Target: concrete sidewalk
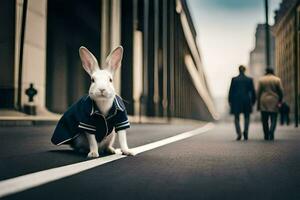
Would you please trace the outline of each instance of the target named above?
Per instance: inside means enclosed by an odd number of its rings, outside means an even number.
[[[0,127],[3,126],[19,126],[42,125],[52,125],[56,124],[59,119],[60,119],[62,115],[60,114],[53,113],[46,110],[40,111],[39,110],[39,115],[28,115],[24,113],[14,110],[0,110]],[[165,124],[169,123],[174,124],[193,124],[198,123],[201,121],[197,120],[178,118],[155,117],[139,116],[133,116],[129,115],[129,120],[131,123],[156,124]]]

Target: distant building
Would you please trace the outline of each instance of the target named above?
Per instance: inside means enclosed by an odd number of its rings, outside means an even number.
[[[265,40],[266,42],[265,28],[265,24],[258,24],[256,29],[255,38],[255,45],[254,49],[250,52],[249,63],[249,74],[253,77],[256,88],[259,78],[265,74],[265,70],[267,66],[266,61],[266,47]],[[270,34],[270,66],[274,68],[275,66],[275,52],[274,54],[275,48],[275,43],[274,36],[273,36],[270,31],[269,36]]]
[[[275,11],[275,23],[273,28],[273,32],[275,36],[276,50],[276,72],[278,76],[282,79],[284,90],[284,99],[290,106],[297,124],[298,124],[300,109],[299,111],[300,91],[300,87],[299,83],[300,73],[299,58],[300,60],[300,36],[299,32],[300,28],[300,0],[283,0],[280,6],[279,10]]]
[[[216,115],[213,103],[203,69],[201,57],[196,40],[197,35],[185,0],[66,0],[28,0],[27,14],[23,16],[24,0],[0,0],[0,65],[1,69],[0,88],[0,109],[13,109],[17,107],[22,107],[28,100],[24,92],[32,82],[38,91],[35,101],[38,107],[38,114],[49,111],[56,113],[61,113],[82,95],[87,92],[90,84],[90,79],[81,66],[78,50],[81,45],[86,46],[98,58],[100,66],[105,63],[105,59],[111,49],[119,45],[124,46],[124,54],[121,69],[116,72],[114,82],[117,93],[121,95],[126,102],[128,113],[133,116],[151,116],[168,118],[174,117],[212,120]],[[25,23],[25,31],[23,58],[23,66],[19,68],[21,40],[22,19]]]

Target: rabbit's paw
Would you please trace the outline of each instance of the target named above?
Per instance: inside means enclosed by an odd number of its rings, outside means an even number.
[[[90,151],[87,156],[89,158],[95,158],[99,157],[99,153],[96,151]]]
[[[116,154],[116,149],[112,147],[107,147],[106,150],[107,153],[112,154]]]
[[[125,150],[121,150],[123,155],[131,156],[135,156],[136,154],[133,150],[129,149]]]

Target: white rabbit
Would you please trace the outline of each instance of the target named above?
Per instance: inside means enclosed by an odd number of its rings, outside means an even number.
[[[120,67],[122,59],[123,53],[123,48],[120,46],[113,50],[107,58],[104,66],[100,70],[98,63],[96,59],[91,52],[90,53],[86,47],[80,47],[79,52],[83,67],[90,76],[92,81],[89,91],[89,95],[95,102],[97,106],[105,117],[112,106],[115,95],[115,90],[113,84],[113,76],[116,69]],[[89,145],[89,150],[88,157],[98,157],[98,147],[95,135],[86,133]],[[128,148],[126,136],[126,130],[122,130],[118,132],[118,133],[121,150],[123,154],[128,155],[134,155],[134,153]],[[111,132],[111,135],[104,139],[104,141],[100,143],[100,148],[107,148],[108,152],[115,153],[115,149],[112,147],[115,138],[115,134]]]
[[[79,119],[84,113],[79,113],[82,109],[75,106],[82,102],[86,101],[81,99],[81,100],[73,105],[69,110],[76,110],[76,117],[73,111],[67,111],[58,124],[52,138],[52,142],[57,145],[71,143],[71,146],[77,150],[88,150],[88,157],[91,158],[99,157],[98,150],[105,150],[111,153],[115,153],[115,149],[112,147],[115,139],[115,132],[109,133],[108,123],[107,119],[111,117],[119,116],[115,113],[119,112],[124,115],[124,111],[126,113],[125,107],[120,106],[121,102],[119,97],[115,94],[115,90],[113,84],[113,77],[116,70],[121,64],[123,53],[123,49],[120,45],[110,53],[106,60],[105,65],[100,68],[96,59],[88,49],[84,47],[79,47],[79,53],[82,63],[82,65],[85,70],[91,77],[91,84],[89,90],[89,96],[84,99],[90,98],[89,99],[93,106],[95,104],[97,108],[92,108],[91,115],[98,108],[99,112],[98,115],[106,127],[106,135],[102,140],[97,143],[96,134],[92,134],[88,131],[96,132],[96,126],[101,122],[97,122],[93,125],[81,122],[77,125],[72,119],[76,119],[77,114]],[[126,120],[118,123],[112,118],[113,127],[118,128],[117,132],[121,150],[124,155],[136,155],[133,151],[128,148],[125,129],[130,126],[126,115]],[[85,130],[83,134],[72,133],[71,135],[65,131],[70,126],[75,126]],[[118,106],[119,110],[115,110],[112,116],[108,116],[114,106]],[[72,125],[64,125],[68,123]],[[69,134],[66,136],[63,134]]]

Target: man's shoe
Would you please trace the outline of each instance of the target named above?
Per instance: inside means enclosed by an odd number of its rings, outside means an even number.
[[[243,133],[244,137],[244,140],[248,140],[248,133],[246,132]]]
[[[241,135],[238,135],[236,139],[237,141],[241,140]]]
[[[267,136],[265,133],[264,138],[264,140],[269,140],[268,134]]]

